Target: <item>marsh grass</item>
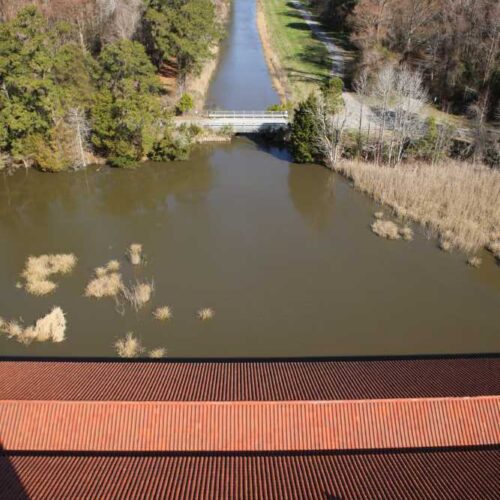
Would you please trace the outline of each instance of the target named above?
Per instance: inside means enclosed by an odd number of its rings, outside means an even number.
[[[394,222],[387,220],[377,219],[371,226],[372,231],[377,235],[383,238],[394,240],[400,239],[400,234],[398,226]]]
[[[148,355],[149,355],[150,358],[163,358],[167,356],[167,350],[164,348],[159,347],[161,348],[156,348],[150,351]]]
[[[134,336],[133,332],[128,332],[124,338],[118,339],[115,343],[115,348],[118,355],[123,358],[131,358],[138,357],[144,350],[139,340]]]
[[[475,256],[468,258],[467,263],[468,265],[475,268],[479,268],[480,267],[482,263],[482,259],[479,257]]]
[[[156,320],[163,321],[170,320],[173,316],[171,308],[168,306],[162,306],[157,308],[153,311],[153,315]]]
[[[28,344],[34,341],[42,342],[51,341],[55,343],[61,342],[65,340],[66,329],[67,325],[64,313],[60,307],[54,307],[48,314],[38,319],[34,325],[26,327],[19,321],[3,322],[0,328],[2,332],[6,333],[9,338],[12,338],[23,344]]]
[[[402,238],[407,241],[409,241],[413,240],[414,234],[413,230],[408,226],[405,226],[399,229],[399,233]]]
[[[54,275],[60,274],[64,275],[70,273],[76,265],[77,259],[74,254],[49,254],[51,255],[30,256],[27,261],[21,275],[25,282],[24,288],[29,293],[36,296],[42,296],[51,293],[57,288],[57,284],[48,278]]]
[[[352,180],[356,188],[368,194],[378,202],[391,207],[396,214],[419,223],[427,229],[430,235],[440,237],[446,244],[444,250],[455,248],[469,254],[495,242],[494,236],[500,231],[500,171],[480,165],[474,165],[448,160],[440,164],[406,163],[394,167],[382,166],[367,162],[347,161],[340,163],[333,168]]]
[[[378,211],[373,214],[373,215],[375,219],[383,219],[384,217],[384,212],[380,211]]]
[[[125,299],[130,303],[133,308],[137,311],[142,308],[145,304],[149,302],[151,298],[154,291],[154,283],[145,281],[144,282],[138,281],[134,284],[129,287],[123,286],[122,290],[122,294]]]
[[[115,297],[122,291],[124,287],[121,274],[114,272],[102,274],[98,274],[97,270],[102,268],[96,268],[96,275],[87,285],[85,291],[85,296],[99,299],[106,297]]]
[[[198,318],[203,321],[209,320],[213,318],[215,314],[214,310],[211,308],[201,308],[197,313]]]
[[[143,260],[142,249],[142,245],[137,243],[132,243],[127,251],[127,255],[130,261],[133,265],[140,265]]]

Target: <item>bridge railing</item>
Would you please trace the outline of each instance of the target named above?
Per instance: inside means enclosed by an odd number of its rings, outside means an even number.
[[[206,117],[210,118],[219,119],[283,119],[288,120],[289,116],[287,111],[230,111],[208,110],[203,113]]]

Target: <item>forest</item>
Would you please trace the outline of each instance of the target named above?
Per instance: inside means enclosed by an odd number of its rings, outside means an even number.
[[[213,57],[213,50],[224,33],[217,16],[218,3],[210,0],[57,0],[20,1],[0,0],[0,155],[0,167],[33,166],[46,171],[60,171],[78,168],[103,159],[113,166],[126,167],[145,159],[166,160],[186,158],[195,132],[188,128],[177,129],[171,124],[176,108],[159,81],[158,74],[166,62],[174,62],[181,90],[187,76],[198,74],[206,62]],[[190,107],[189,95],[177,96],[183,110]]]
[[[350,41],[359,51],[356,70],[358,74],[364,70],[374,73],[388,63],[405,64],[422,73],[434,104],[446,112],[479,114],[486,120],[498,120],[500,93],[500,3],[496,0],[310,0],[310,4],[320,15],[325,24],[333,30],[346,32]]]

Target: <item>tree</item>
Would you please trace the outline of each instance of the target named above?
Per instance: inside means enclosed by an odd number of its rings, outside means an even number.
[[[312,92],[308,98],[300,103],[295,111],[291,129],[291,144],[294,160],[299,163],[306,163],[313,162],[318,156],[318,125],[317,121],[318,109],[318,99]]]
[[[204,62],[213,57],[213,48],[221,36],[221,28],[217,20],[215,8],[212,0],[173,0],[166,2],[159,0],[149,0],[149,6],[145,14],[146,40],[146,45],[154,63],[159,67],[164,61],[175,57],[180,78],[182,84],[188,74],[198,74]]]
[[[161,108],[159,100],[160,86],[153,67],[146,54],[142,45],[136,42],[121,40],[105,47],[99,58],[100,67],[97,83],[99,89],[92,112],[92,121],[93,129],[92,142],[109,160],[112,165],[124,167],[139,161],[151,152],[156,138],[156,129],[160,126]]]

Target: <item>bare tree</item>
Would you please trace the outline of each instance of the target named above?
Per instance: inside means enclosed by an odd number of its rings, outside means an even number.
[[[67,123],[71,131],[72,140],[73,144],[71,148],[72,153],[72,165],[74,169],[85,167],[87,166],[87,160],[88,140],[90,132],[90,128],[84,110],[78,107],[75,107],[70,109],[67,115]]]
[[[344,140],[344,136],[348,119],[348,115],[345,106],[341,112],[332,113],[331,109],[325,101],[325,99],[322,95],[318,100],[316,121],[318,129],[317,142],[316,146],[321,155],[325,160],[328,167],[334,169],[341,158],[343,150]]]

